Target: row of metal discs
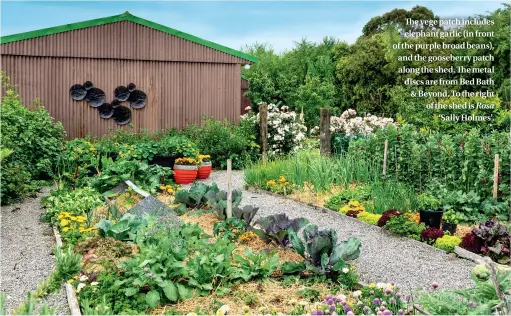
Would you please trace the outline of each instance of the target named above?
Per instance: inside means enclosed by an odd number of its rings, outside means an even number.
[[[105,103],[105,93],[100,89],[93,86],[92,82],[86,81],[83,85],[79,84],[75,84],[70,88],[70,92],[72,99],[78,101],[83,100],[87,101],[89,106],[93,107],[98,109],[100,117],[107,119],[111,118],[114,119],[117,124],[121,125],[129,123],[131,119],[131,111],[128,107],[121,105],[121,102],[127,101],[133,109],[142,109],[146,104],[147,96],[142,90],[136,90],[136,84],[131,83],[126,86],[119,86],[114,91],[114,100],[110,103]]]

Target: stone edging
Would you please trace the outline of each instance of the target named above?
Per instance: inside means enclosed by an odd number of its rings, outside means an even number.
[[[72,285],[65,280],[66,281],[65,286],[67,299],[69,308],[72,316],[80,316],[82,315],[80,310],[79,303],[73,288]],[[55,226],[52,226],[55,239],[58,246],[61,247],[63,246],[62,240],[60,234],[58,230]]]
[[[366,223],[355,218],[349,217],[345,215],[317,205],[297,200],[293,198],[268,191],[259,189],[248,185],[245,189],[250,192],[262,194],[265,194],[276,197],[281,198],[299,203],[303,205],[311,207],[317,210],[320,210],[324,213],[328,213],[337,214],[337,216],[342,216],[347,217],[351,219],[379,229],[386,233],[390,233],[380,227]],[[485,263],[482,257],[457,246],[456,245],[454,252],[457,256],[463,259],[469,260],[477,264]],[[426,243],[415,240],[416,239],[406,238],[412,241],[417,242],[434,249],[437,251],[441,251],[447,254],[447,252],[441,249],[432,246]],[[510,267],[496,263],[492,261],[496,265],[504,269],[510,269]]]

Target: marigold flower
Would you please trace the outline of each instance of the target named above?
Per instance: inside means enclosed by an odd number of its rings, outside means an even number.
[[[67,226],[69,224],[69,220],[65,219],[63,219],[60,221],[60,225],[63,227]]]

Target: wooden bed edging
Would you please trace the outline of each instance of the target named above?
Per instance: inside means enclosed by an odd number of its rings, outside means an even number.
[[[66,281],[65,286],[67,299],[69,308],[72,316],[82,316],[81,311],[79,305],[79,303],[73,288],[71,284]],[[63,246],[62,240],[60,234],[58,230],[55,226],[52,226],[56,242],[59,247]]]

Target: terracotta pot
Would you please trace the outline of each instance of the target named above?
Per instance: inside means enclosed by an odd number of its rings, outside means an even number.
[[[198,170],[198,166],[186,165],[174,165],[174,178],[176,183],[179,184],[189,184],[194,182],[197,177]]]
[[[198,169],[198,172],[197,179],[207,179],[209,176],[211,172],[212,168],[212,163],[210,162],[202,162]]]

